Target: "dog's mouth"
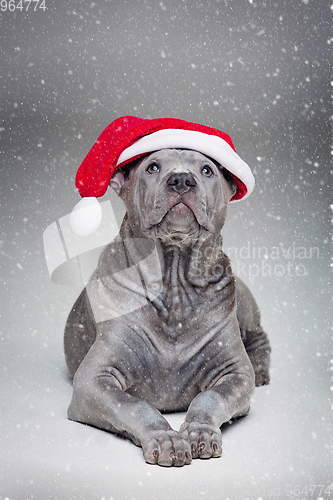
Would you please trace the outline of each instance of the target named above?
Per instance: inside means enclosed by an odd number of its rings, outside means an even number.
[[[180,221],[182,221],[183,218],[187,219],[192,218],[196,218],[194,213],[192,209],[185,203],[182,201],[178,202],[171,206],[164,217],[168,215],[169,213],[169,216],[174,218],[175,222]]]
[[[154,224],[149,229],[149,233],[169,244],[184,245],[190,244],[199,238],[203,233],[207,231],[205,227],[201,224],[199,222],[195,212],[187,203],[182,200],[181,201],[177,201],[169,207],[161,218],[159,222]]]
[[[166,224],[171,227],[171,226],[175,226],[175,228],[184,228],[185,232],[187,227],[195,222],[199,225],[195,212],[188,203],[183,200],[177,200],[169,204],[159,216],[157,221],[156,219],[151,227],[158,226]]]

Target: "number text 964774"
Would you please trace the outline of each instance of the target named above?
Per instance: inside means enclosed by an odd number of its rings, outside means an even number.
[[[5,12],[13,12],[20,11],[22,12],[33,11],[35,12],[41,10],[45,12],[46,8],[47,9],[45,0],[0,0],[0,11]]]

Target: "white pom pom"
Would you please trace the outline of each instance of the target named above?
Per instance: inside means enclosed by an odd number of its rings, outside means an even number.
[[[72,229],[77,235],[82,236],[87,236],[93,233],[99,226],[101,222],[102,218],[102,209],[98,201],[95,197],[86,197],[79,201],[75,206],[70,214],[69,223]]]

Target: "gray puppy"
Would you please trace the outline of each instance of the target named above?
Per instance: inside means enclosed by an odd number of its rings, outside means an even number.
[[[137,160],[114,173],[110,184],[124,202],[127,210],[119,235],[102,253],[96,271],[76,302],[69,316],[65,331],[65,348],[66,360],[73,380],[73,397],[67,413],[70,419],[92,425],[127,437],[143,449],[144,458],[148,463],[166,466],[189,464],[193,458],[219,457],[222,453],[221,424],[248,413],[255,385],[268,384],[270,347],[267,337],[260,325],[259,310],[250,292],[239,279],[235,280],[227,256],[223,253],[221,232],[226,216],[228,203],[237,188],[229,173],[214,161],[199,152],[188,150],[162,149]],[[179,432],[172,429],[161,412],[187,411]]]

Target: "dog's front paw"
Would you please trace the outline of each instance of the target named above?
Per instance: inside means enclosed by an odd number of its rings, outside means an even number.
[[[181,435],[190,443],[192,458],[203,458],[220,457],[222,453],[222,438],[220,429],[210,425],[201,423],[196,421],[185,422],[181,425],[180,430]]]
[[[148,432],[141,443],[143,450],[144,459],[151,464],[157,464],[163,466],[182,466],[188,464],[192,461],[190,444],[181,436],[179,432],[172,430],[154,430]]]

